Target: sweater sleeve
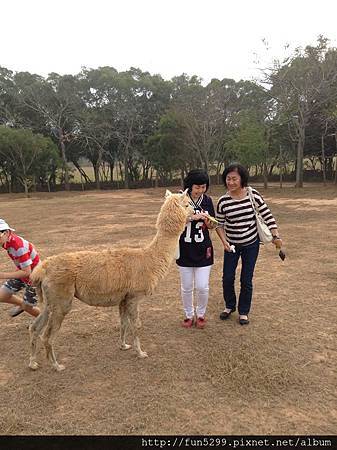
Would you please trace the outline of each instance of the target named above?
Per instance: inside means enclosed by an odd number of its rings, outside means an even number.
[[[225,222],[226,218],[225,213],[225,205],[224,196],[220,197],[217,203],[216,210],[216,214],[215,216],[220,225],[220,226],[224,227]]]
[[[277,229],[277,225],[275,220],[271,212],[260,193],[254,189],[253,192],[254,198],[256,203],[258,207],[259,212],[266,224],[270,230],[275,229]]]

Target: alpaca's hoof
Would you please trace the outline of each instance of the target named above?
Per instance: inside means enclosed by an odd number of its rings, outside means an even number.
[[[33,370],[37,370],[39,367],[38,363],[35,361],[30,361],[29,366],[30,369]]]
[[[139,351],[138,357],[141,358],[147,358],[148,356],[149,355],[145,352],[141,351],[140,353]]]
[[[54,367],[57,372],[59,372],[65,370],[65,366],[61,364],[55,364]]]
[[[131,345],[125,344],[121,344],[120,349],[123,350],[127,350],[131,348]]]

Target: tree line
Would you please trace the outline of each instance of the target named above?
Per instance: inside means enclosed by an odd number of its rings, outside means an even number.
[[[275,60],[270,67],[261,71],[261,80],[255,81],[225,79],[213,79],[205,87],[199,77],[183,74],[170,80],[133,68],[120,73],[112,67],[84,68],[77,75],[62,75],[52,73],[45,77],[27,72],[15,72],[0,66],[0,183],[10,192],[20,186],[28,194],[29,190],[46,187],[51,190],[61,183],[68,191],[71,182],[70,161],[80,174],[84,183],[94,183],[98,189],[103,181],[113,183],[117,177],[127,189],[136,182],[152,180],[156,183],[173,180],[178,174],[182,178],[191,168],[202,167],[219,177],[224,165],[235,160],[249,167],[252,173],[262,176],[266,187],[270,176],[277,172],[281,177],[293,171],[296,187],[303,187],[303,169],[320,170],[322,180],[333,179],[337,183],[337,50],[329,45],[329,40],[320,35],[315,45],[297,49],[283,61]],[[90,179],[81,164],[84,157],[93,165],[94,179]]]

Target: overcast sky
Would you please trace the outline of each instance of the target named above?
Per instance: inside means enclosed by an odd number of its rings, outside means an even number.
[[[27,71],[45,76],[50,72],[77,74],[83,66],[94,68],[107,65],[115,67],[119,71],[126,70],[132,66],[153,73],[160,73],[166,80],[184,72],[190,75],[196,74],[206,82],[214,78],[250,79],[258,73],[257,68],[265,65],[275,57],[282,57],[284,45],[288,43],[293,48],[315,43],[318,35],[323,34],[331,40],[331,45],[337,46],[337,0],[174,0],[105,0],[1,0],[0,43],[0,66],[16,71]],[[269,51],[265,51],[262,41],[263,37],[269,42]],[[260,61],[256,64],[256,52]]]

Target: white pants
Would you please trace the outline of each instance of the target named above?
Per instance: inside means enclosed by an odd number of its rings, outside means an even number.
[[[201,318],[205,316],[209,293],[209,279],[211,270],[211,266],[199,267],[179,267],[181,279],[181,294],[184,311],[186,318],[194,318],[193,293],[195,288],[196,300],[196,316]]]

